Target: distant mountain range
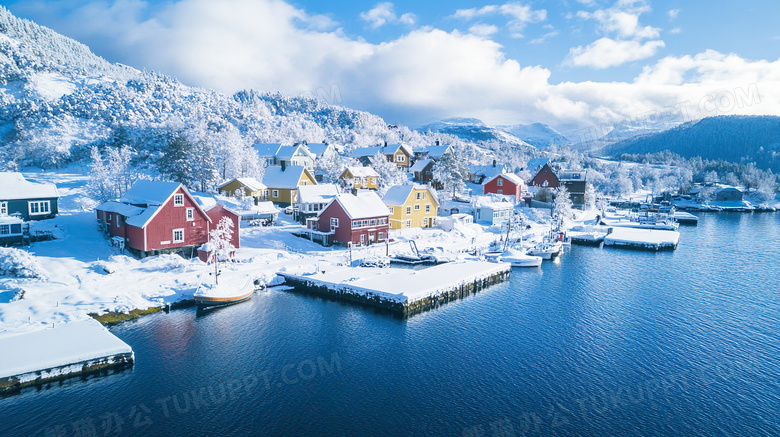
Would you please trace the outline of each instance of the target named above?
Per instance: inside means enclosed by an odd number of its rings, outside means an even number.
[[[507,143],[514,146],[529,147],[530,145],[526,142],[512,134],[496,127],[490,126],[475,118],[464,118],[457,117],[446,119],[419,127],[419,132],[428,132],[449,134],[470,142],[486,142],[493,141]]]
[[[774,172],[780,171],[780,116],[717,116],[686,123],[665,131],[619,141],[603,149],[604,154],[615,155],[624,153],[635,154],[653,153],[668,150],[687,158],[698,156],[706,159],[736,162],[755,162],[757,167],[764,169],[770,169]]]
[[[524,124],[505,126],[498,126],[496,127],[538,148],[544,148],[552,146],[560,146],[564,147],[573,145],[573,141],[555,129],[543,123]]]

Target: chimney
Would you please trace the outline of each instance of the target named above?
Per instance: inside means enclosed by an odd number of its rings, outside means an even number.
[[[440,145],[440,140],[437,139],[435,142],[435,145],[438,146]]]
[[[282,172],[285,171],[286,167],[286,163],[283,159],[281,162],[280,160],[281,170]]]
[[[494,159],[492,163],[493,168],[497,167],[496,166],[496,162],[497,163],[495,159]]]
[[[384,146],[382,147],[387,147],[387,145],[388,145],[386,140],[384,140]]]

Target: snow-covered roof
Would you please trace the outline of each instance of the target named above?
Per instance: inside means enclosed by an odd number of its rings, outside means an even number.
[[[513,173],[503,173],[494,176],[488,179],[484,182],[483,181],[483,185],[499,177],[499,176],[510,181],[511,182],[516,185],[522,185],[523,183],[522,178]]]
[[[476,175],[482,175],[488,178],[504,173],[504,166],[498,164],[494,166],[491,164],[486,165],[476,165],[468,166],[467,168],[470,173]]]
[[[38,183],[28,182],[21,173],[15,172],[0,172],[0,200],[30,199],[51,198],[59,198],[58,190],[54,184]]]
[[[23,223],[23,219],[19,217],[13,216],[0,216],[0,224],[18,224]]]
[[[331,145],[326,143],[310,143],[306,145],[306,147],[310,153],[316,157],[320,157]]]
[[[417,151],[424,153],[427,153],[429,157],[434,158],[439,158],[445,154],[449,150],[451,146],[449,145],[429,145],[423,146],[418,148]]]
[[[260,201],[253,209],[253,211],[257,211],[259,213],[278,213],[279,209],[270,201]]]
[[[341,193],[337,194],[333,201],[338,202],[351,219],[359,219],[383,216],[389,215],[389,210],[376,193],[372,191],[362,191],[354,195],[350,193]]]
[[[119,202],[136,205],[162,205],[182,184],[174,182],[139,180],[119,199]]]
[[[560,181],[586,181],[586,171],[580,170],[562,170],[557,176]]]
[[[715,192],[712,193],[717,194],[726,191],[735,191],[742,192],[742,190],[736,187],[730,186],[723,186],[725,187],[721,187],[713,191]]]
[[[398,185],[390,187],[381,200],[387,205],[396,206],[404,205],[414,190],[427,190],[436,204],[438,205],[439,201],[436,193],[427,186],[418,184],[407,184],[403,185]]]
[[[270,188],[278,188],[293,189],[298,187],[298,184],[304,171],[307,171],[304,166],[287,166],[283,171],[281,166],[270,166],[266,168],[262,183]]]
[[[136,216],[142,213],[145,209],[145,208],[133,206],[128,204],[115,201],[108,201],[96,207],[96,210],[100,210],[108,212],[116,213],[126,217],[131,217]]]
[[[301,145],[295,145],[293,146],[281,146],[276,153],[276,158],[282,160],[290,160],[299,150],[313,159],[314,155],[306,148]]]
[[[355,177],[379,177],[379,174],[371,167],[367,167],[352,166],[345,168]]]
[[[431,159],[421,159],[416,161],[414,165],[408,170],[411,172],[419,172],[424,170],[426,166],[432,162],[434,161]]]
[[[405,153],[411,156],[413,155],[413,151],[406,145],[402,143],[396,143],[394,144],[390,144],[385,147],[384,153],[389,154],[394,154],[400,149],[404,149]]]
[[[371,147],[360,148],[353,150],[351,156],[357,158],[364,157],[368,157],[376,155],[378,153],[385,153],[383,150],[383,146],[375,146]]]
[[[339,191],[337,186],[332,184],[323,184],[319,185],[314,185],[298,186],[298,202],[303,204],[316,203],[326,203],[336,196]]]
[[[526,166],[527,171],[535,173],[539,169],[550,162],[549,158],[534,158],[529,160]]]
[[[252,146],[257,152],[260,157],[272,157],[276,155],[281,146],[282,147],[280,143],[257,143]]]
[[[233,182],[236,181],[250,189],[250,190],[255,191],[266,189],[267,187],[262,183],[255,178],[245,177],[235,178],[224,183],[217,188],[220,189]]]

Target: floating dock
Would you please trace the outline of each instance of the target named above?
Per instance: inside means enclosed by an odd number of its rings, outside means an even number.
[[[678,244],[680,235],[678,231],[661,230],[653,230],[633,228],[615,227],[604,237],[604,246],[610,246],[624,248],[659,251],[664,250],[675,250]]]
[[[66,323],[53,328],[0,337],[0,394],[18,392],[24,387],[43,384],[76,376],[80,376],[112,369],[128,367],[134,363],[134,355],[131,347],[112,334],[96,320],[88,320]]]
[[[506,263],[493,263],[478,261],[458,261],[439,265],[420,270],[397,268],[357,268],[345,267],[330,271],[296,275],[283,272],[278,273],[296,290],[327,296],[337,299],[383,309],[404,317],[434,308],[439,304],[462,298],[491,285],[508,280],[511,270],[511,265]]]

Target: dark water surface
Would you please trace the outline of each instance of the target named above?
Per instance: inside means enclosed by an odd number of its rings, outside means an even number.
[[[0,436],[182,436],[330,435],[341,436],[396,435],[514,436],[527,435],[595,436],[780,436],[780,214],[705,214],[697,227],[683,227],[680,247],[675,252],[655,253],[575,246],[559,263],[545,262],[540,270],[513,270],[511,281],[404,321],[360,307],[282,291],[263,292],[249,302],[197,317],[194,309],[150,316],[110,330],[135,349],[135,368],[111,376],[69,381],[61,386],[0,399]]]

